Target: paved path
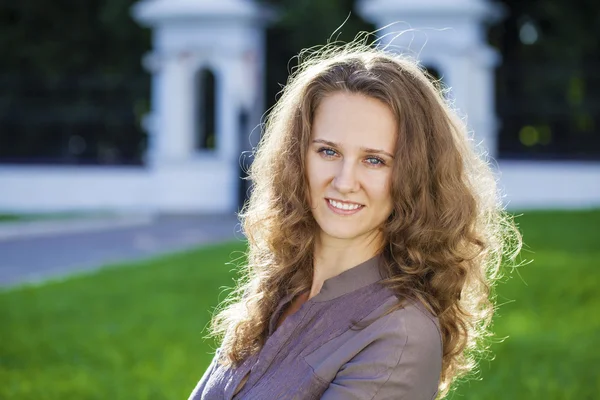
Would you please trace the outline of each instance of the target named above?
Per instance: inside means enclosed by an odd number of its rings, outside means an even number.
[[[190,216],[136,217],[124,217],[102,220],[56,221],[0,226],[0,286],[8,286],[24,282],[36,281],[80,271],[91,270],[112,263],[137,260],[175,251],[183,250],[204,244],[214,243],[235,238],[242,239],[239,223],[234,215]]]

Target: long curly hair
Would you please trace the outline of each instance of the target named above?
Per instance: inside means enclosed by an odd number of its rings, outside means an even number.
[[[493,288],[503,262],[513,260],[521,247],[521,237],[510,215],[503,210],[493,174],[483,153],[474,146],[465,126],[446,99],[442,87],[415,61],[405,56],[355,42],[344,45],[332,44],[301,54],[299,66],[291,75],[278,101],[268,116],[249,174],[253,186],[249,200],[240,216],[248,242],[247,261],[242,267],[241,278],[227,301],[222,303],[212,321],[211,333],[221,339],[221,363],[235,367],[260,350],[266,341],[269,321],[276,306],[283,296],[300,293],[311,288],[313,271],[313,252],[318,226],[310,210],[305,172],[305,162],[314,114],[322,99],[336,92],[357,93],[377,99],[389,107],[397,119],[398,132],[393,169],[391,191],[394,207],[392,214],[381,228],[385,237],[383,253],[389,277],[382,282],[400,298],[421,301],[439,320],[443,347],[442,373],[439,385],[441,397],[445,396],[456,378],[463,376],[474,368],[479,355],[487,348],[490,324],[494,308]],[[404,306],[401,300],[390,313]]]

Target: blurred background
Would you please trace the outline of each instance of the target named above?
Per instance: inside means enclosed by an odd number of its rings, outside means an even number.
[[[236,217],[247,196],[249,182],[243,180],[264,119],[297,62],[300,50],[333,40],[350,41],[361,31],[376,32],[371,39],[416,58],[451,91],[447,94],[491,159],[508,210],[513,213],[524,237],[523,266],[507,271],[497,293],[498,307],[490,353],[471,380],[461,383],[450,398],[483,399],[595,399],[599,393],[600,273],[600,4],[591,0],[141,0],[89,0],[85,2],[26,0],[0,6],[0,343],[0,399],[185,399],[210,361],[215,342],[203,339],[212,310],[231,288],[243,259],[244,243]]]

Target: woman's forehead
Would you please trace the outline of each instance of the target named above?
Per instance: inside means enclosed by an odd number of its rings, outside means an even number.
[[[312,129],[312,140],[324,140],[355,148],[364,148],[381,149],[392,153],[396,142],[397,128],[396,119],[387,105],[376,99],[359,94],[341,92],[330,95],[323,99],[316,111]]]

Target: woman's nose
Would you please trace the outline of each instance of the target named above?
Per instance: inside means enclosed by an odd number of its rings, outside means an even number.
[[[333,181],[333,185],[336,190],[342,194],[351,193],[358,191],[360,186],[359,181],[357,176],[356,165],[352,162],[344,160],[345,161],[341,162]]]

